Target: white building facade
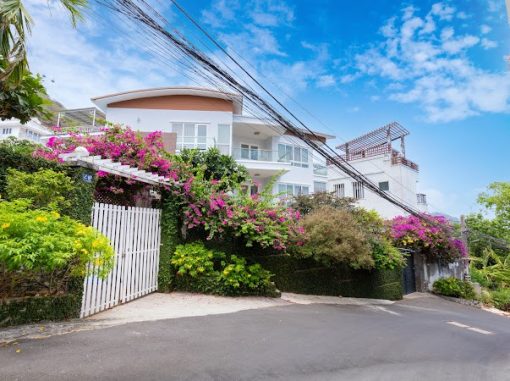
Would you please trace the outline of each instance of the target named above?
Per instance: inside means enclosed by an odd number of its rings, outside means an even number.
[[[272,189],[273,193],[286,193],[290,195],[309,194],[317,190],[326,190],[328,181],[325,161],[317,160],[315,155],[304,141],[287,134],[281,127],[265,123],[256,118],[250,117],[242,114],[242,98],[238,95],[200,88],[174,87],[143,90],[120,93],[92,98],[93,103],[106,114],[106,119],[111,122],[124,124],[138,131],[145,132],[159,131],[175,134],[175,149],[177,153],[184,148],[207,149],[214,146],[224,154],[231,155],[241,164],[245,166],[253,180],[250,193],[260,192],[273,177],[279,176]],[[317,138],[323,143],[334,136],[316,133]]]
[[[22,140],[28,140],[36,143],[40,143],[43,138],[53,133],[43,125],[41,123],[38,119],[34,118],[27,122],[28,123],[23,124],[17,119],[12,118],[8,120],[0,121],[0,140],[6,139],[12,137]]]
[[[391,193],[392,196],[401,202],[415,209],[423,212],[427,212],[427,203],[425,194],[417,193],[419,168],[417,164],[406,158],[405,149],[405,137],[410,133],[398,123],[394,122],[383,127],[345,143],[337,147],[341,152],[341,156],[355,169],[364,175],[382,191]],[[390,218],[404,214],[403,210],[366,188],[362,184],[357,182],[335,167],[330,166],[329,170],[328,183],[328,191],[334,192],[341,197],[350,197],[355,199],[359,205],[368,209],[375,209],[383,218]],[[400,142],[400,151],[392,146],[395,141]]]

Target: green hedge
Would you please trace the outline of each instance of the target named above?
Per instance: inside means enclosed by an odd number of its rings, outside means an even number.
[[[251,257],[251,261],[260,263],[266,269],[275,274],[273,279],[279,291],[309,294],[368,298],[397,300],[402,299],[403,292],[402,285],[402,270],[354,270],[346,266],[340,266],[328,268],[322,266],[314,260],[306,260],[294,258],[286,255],[271,255],[260,257]]]
[[[79,317],[82,303],[83,283],[83,278],[77,278],[72,281],[66,294],[47,296],[38,296],[0,300],[0,327],[4,327],[23,324],[37,323],[43,321],[59,321]]]
[[[164,191],[162,197],[161,231],[161,241],[159,265],[158,280],[158,292],[167,292],[171,291],[171,286],[173,279],[173,275],[170,261],[175,251],[177,245],[181,243],[179,231],[180,227],[179,220],[179,206],[176,198],[170,191]]]

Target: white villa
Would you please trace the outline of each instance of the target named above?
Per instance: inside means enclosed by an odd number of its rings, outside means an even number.
[[[333,166],[329,165],[302,140],[290,134],[280,127],[243,114],[243,100],[241,95],[203,88],[183,87],[166,87],[116,93],[92,98],[95,108],[68,110],[60,112],[58,120],[59,126],[79,127],[83,131],[99,133],[98,125],[103,118],[111,122],[123,124],[143,133],[162,130],[165,148],[171,152],[178,152],[184,148],[207,149],[214,146],[223,153],[232,156],[247,168],[254,182],[249,191],[256,194],[273,176],[280,175],[272,190],[274,194],[298,195],[324,191],[334,191],[339,197],[354,197],[362,207],[377,210],[385,219],[404,213],[400,209],[368,190]],[[344,159],[376,184],[384,191],[388,191],[412,207],[426,212],[426,195],[417,193],[418,166],[406,158],[404,138],[410,133],[397,123],[393,123],[336,147]],[[49,137],[51,133],[35,120],[23,125],[18,122],[6,121],[0,123],[1,137],[12,136],[38,141]],[[308,136],[322,145],[335,136],[318,132]],[[400,141],[400,152],[392,147],[392,142]]]
[[[175,152],[185,148],[205,149],[216,146],[222,153],[232,156],[247,168],[255,184],[250,191],[256,194],[274,175],[281,174],[273,189],[273,193],[286,193],[290,195],[307,194],[327,189],[327,169],[324,160],[320,160],[303,141],[285,132],[283,128],[265,123],[258,119],[243,114],[242,96],[202,88],[174,87],[125,92],[92,98],[92,102],[105,113],[107,120],[124,124],[143,132],[160,131],[175,134]],[[335,137],[327,134],[315,133],[321,144]]]

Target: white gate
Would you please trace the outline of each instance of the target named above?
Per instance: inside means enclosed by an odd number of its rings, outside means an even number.
[[[85,278],[81,313],[81,317],[86,317],[114,306],[140,297],[157,290],[160,242],[160,210],[149,208],[127,207],[98,203],[94,203],[92,225],[98,230],[109,238],[111,244],[115,251],[115,260],[113,268],[106,278],[102,279],[95,275],[90,275]],[[89,274],[97,270],[92,262],[89,266]]]

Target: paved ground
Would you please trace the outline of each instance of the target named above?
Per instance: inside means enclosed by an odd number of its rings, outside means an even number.
[[[323,304],[291,304],[227,314],[132,323],[96,330],[79,332],[38,340],[26,340],[0,348],[0,379],[11,380],[117,380],[352,380],[510,380],[510,319],[473,308],[446,301],[432,296],[421,296],[392,304],[381,305]]]

